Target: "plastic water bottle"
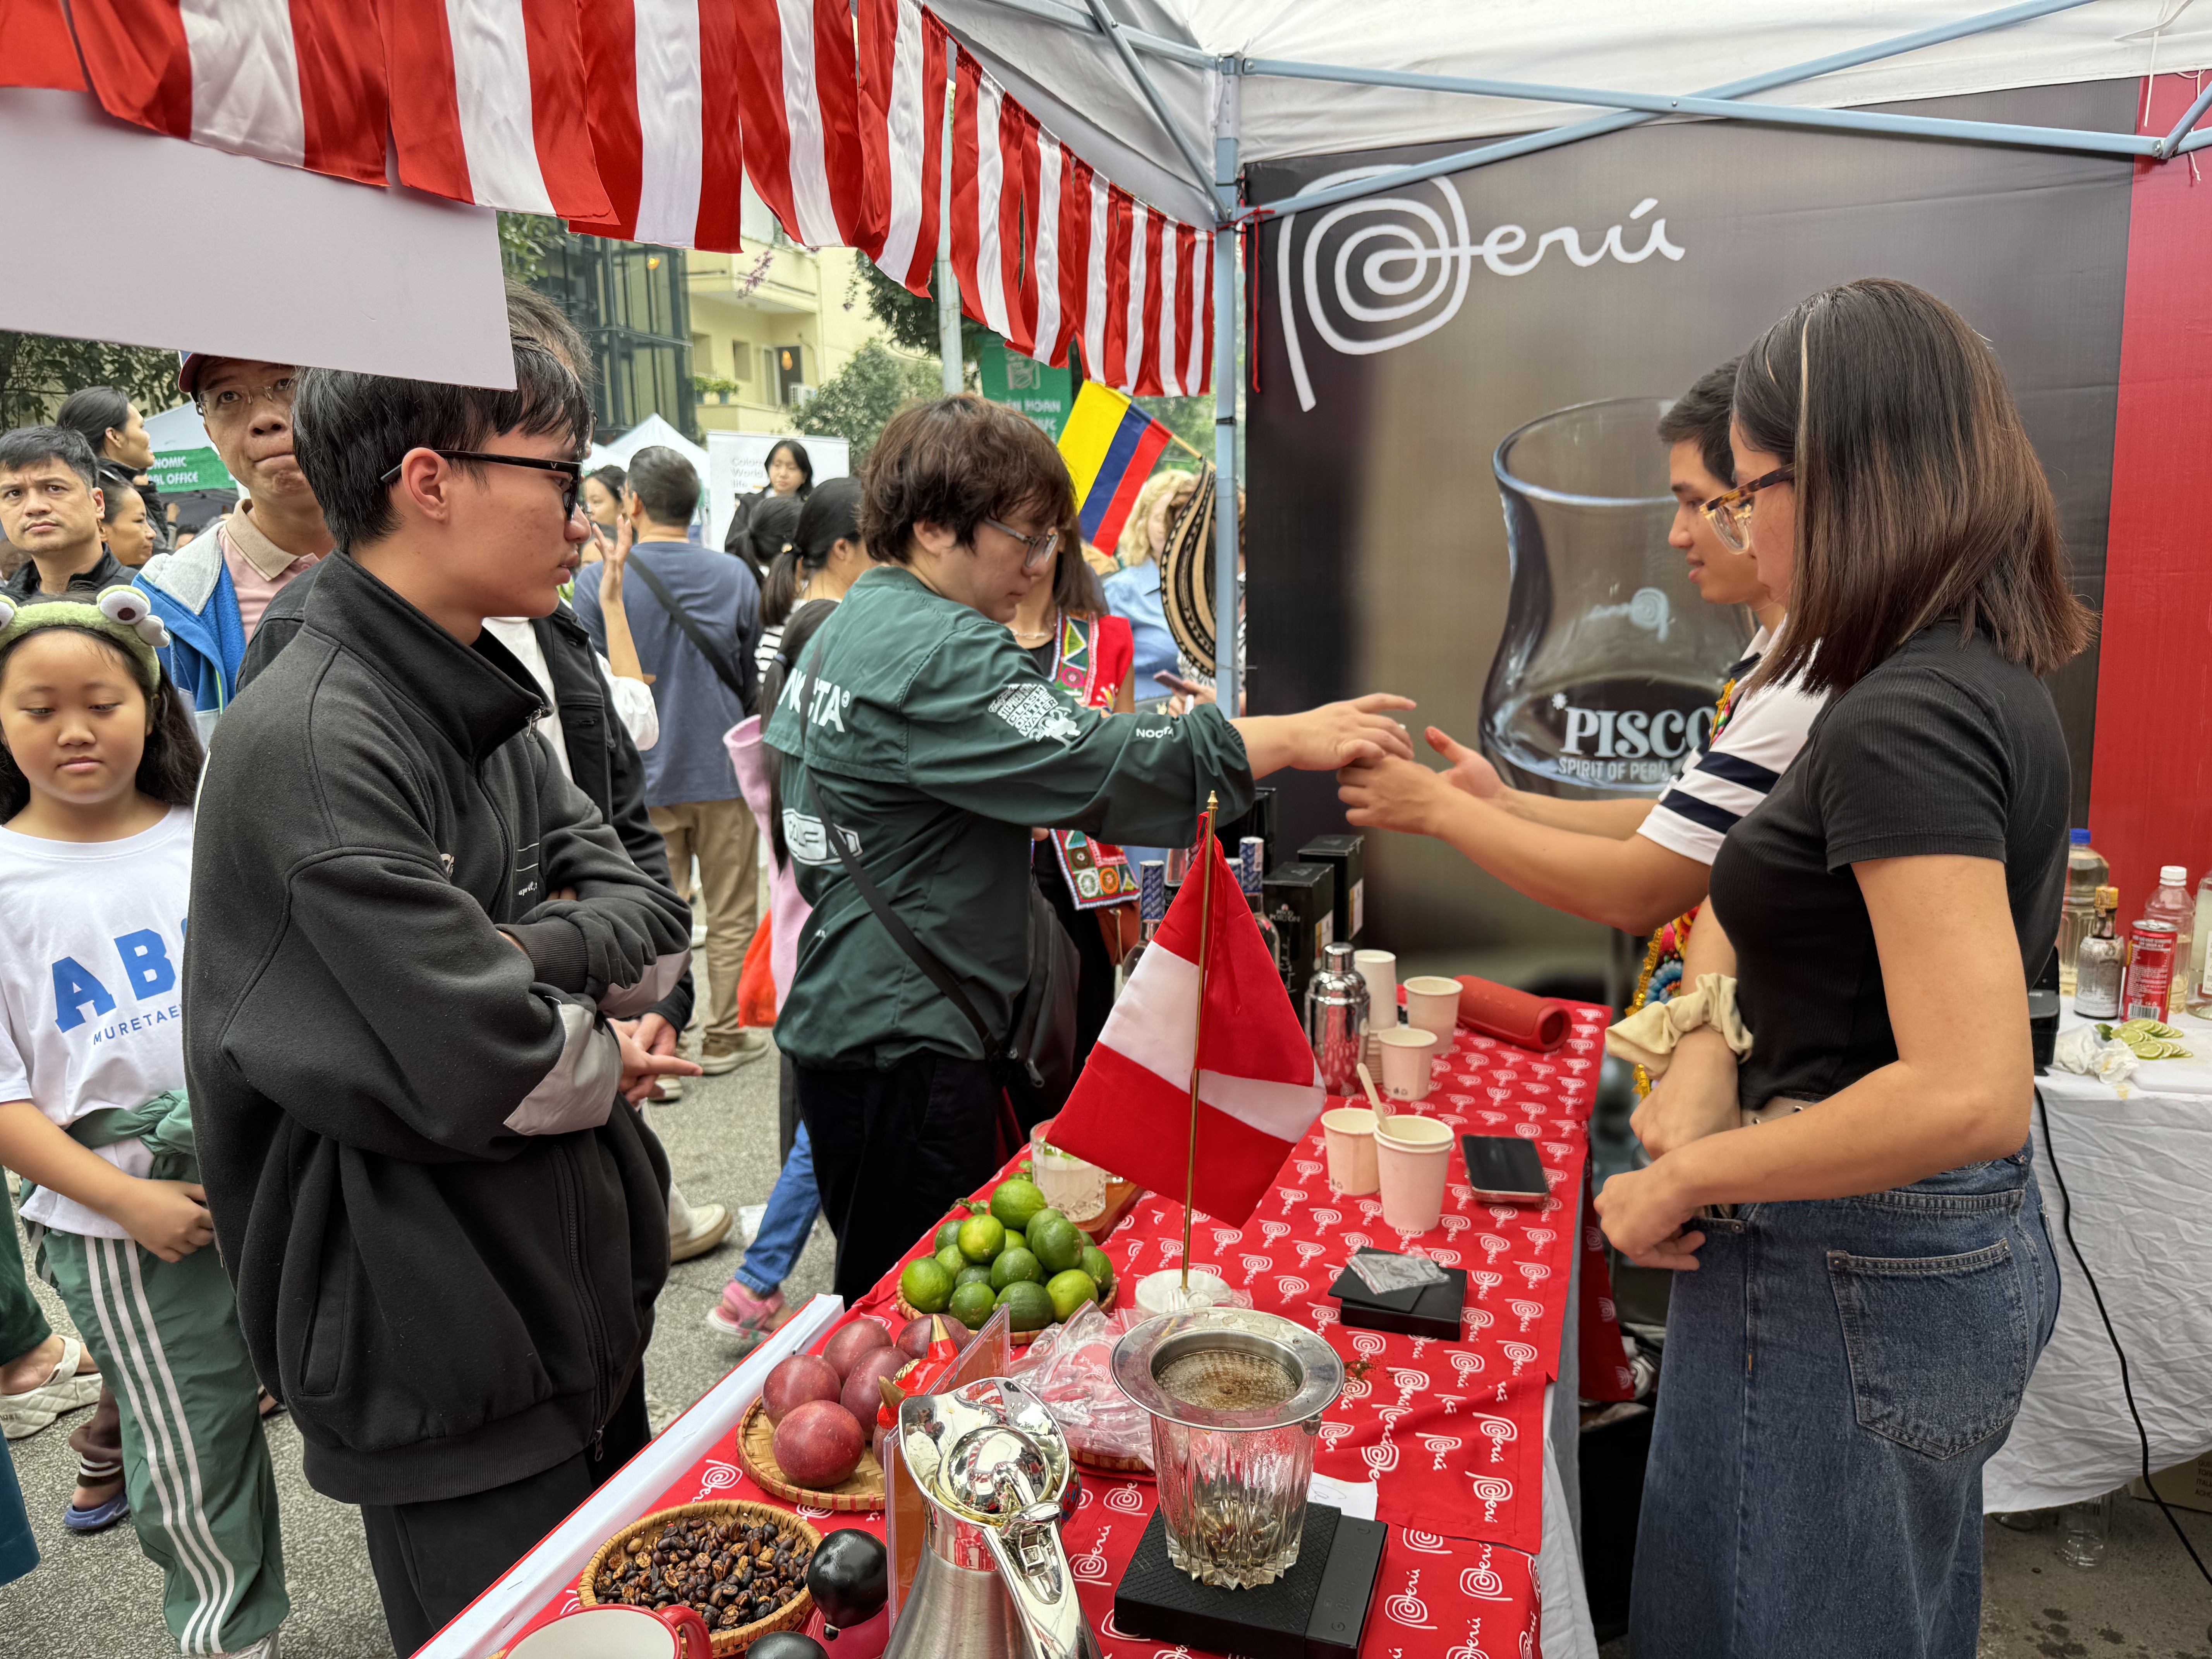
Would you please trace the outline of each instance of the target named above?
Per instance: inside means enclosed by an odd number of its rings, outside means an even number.
[[[2081,941],[2088,936],[2095,921],[2097,890],[2110,882],[2109,863],[2089,845],[2089,832],[2085,827],[2070,830],[2067,884],[2062,908],[2057,943],[2061,996],[2069,998],[2075,994],[2078,956]]]
[[[2208,940],[2212,940],[2212,869],[2208,869],[2197,889],[2191,949],[2188,962],[2186,1007],[2191,1015],[2212,1019],[2212,979],[2207,976]]]
[[[2196,902],[2188,890],[2185,867],[2179,866],[2164,866],[2160,871],[2160,884],[2147,902],[2141,920],[2169,922],[2176,931],[2172,974],[2169,982],[2166,1005],[2168,1018],[2185,1011],[2188,984],[2186,965],[2191,959]]]

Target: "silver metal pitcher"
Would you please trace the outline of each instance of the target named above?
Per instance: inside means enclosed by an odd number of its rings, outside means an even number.
[[[925,1545],[913,1590],[903,1602],[884,1659],[1100,1659],[1099,1648],[1085,1621],[1059,1528],[1077,1484],[1066,1438],[1042,1405],[1017,1383],[986,1378],[945,1395],[910,1397],[900,1410],[901,1451],[928,1508]]]
[[[1362,1092],[1356,1070],[1362,1059],[1370,1018],[1370,993],[1364,978],[1356,971],[1355,947],[1346,941],[1325,946],[1322,969],[1308,982],[1304,1004],[1305,1024],[1323,1086],[1331,1096],[1358,1096]]]

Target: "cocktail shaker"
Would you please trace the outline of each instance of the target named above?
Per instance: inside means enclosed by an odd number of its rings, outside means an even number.
[[[1310,980],[1305,993],[1304,1023],[1324,1087],[1332,1095],[1356,1095],[1361,1093],[1357,1068],[1362,1058],[1370,1016],[1370,995],[1365,980],[1355,969],[1355,947],[1349,942],[1334,942],[1324,947],[1322,969]]]

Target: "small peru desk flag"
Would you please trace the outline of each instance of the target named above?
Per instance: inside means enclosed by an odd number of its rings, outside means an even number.
[[[1145,951],[1052,1131],[1053,1144],[1166,1198],[1184,1198],[1191,1126],[1192,1067],[1198,1066],[1196,1151],[1190,1206],[1228,1224],[1243,1225],[1324,1106],[1325,1095],[1313,1053],[1218,842],[1208,833],[1205,854],[1213,863],[1209,883],[1193,867],[1151,945]],[[1201,894],[1210,896],[1212,909],[1201,1048],[1199,1030]]]

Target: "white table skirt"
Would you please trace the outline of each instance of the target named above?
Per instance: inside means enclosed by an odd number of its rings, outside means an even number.
[[[2105,1083],[2056,1070],[2039,1079],[2053,1145],[2045,1145],[2041,1119],[2035,1123],[2036,1169],[2063,1284],[2059,1316],[2007,1442],[1984,1471],[1985,1510],[2025,1510],[2096,1497],[2141,1473],[2141,1445],[2122,1390],[2119,1364],[2063,1228],[2070,1194],[2074,1238],[2088,1262],[2129,1361],[2130,1382],[2150,1442],[2151,1468],[2160,1470],[2212,1449],[2212,1022],[2179,1019],[2194,1059],[2144,1064],[2124,1099]],[[2068,1012],[2063,1028],[2086,1023]]]

